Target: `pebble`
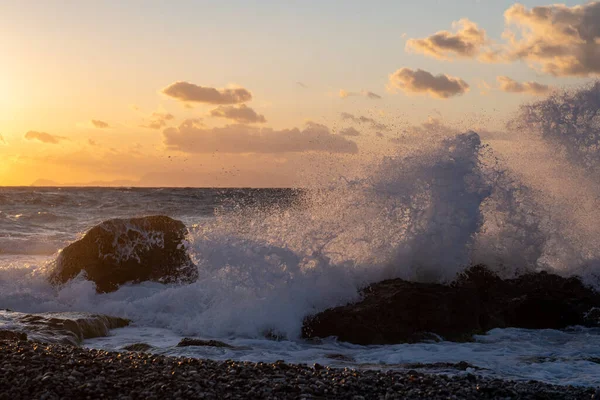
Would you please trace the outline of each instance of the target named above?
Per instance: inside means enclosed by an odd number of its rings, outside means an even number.
[[[542,399],[582,399],[599,398],[596,388],[549,385],[534,381],[506,381],[479,376],[474,374],[449,376],[424,374],[413,370],[408,372],[372,370],[334,369],[317,364],[313,366],[286,364],[280,360],[275,363],[255,363],[231,361],[218,361],[162,356],[139,352],[115,353],[56,344],[40,346],[39,343],[7,340],[0,340],[0,400],[77,398],[86,399],[160,399],[164,398],[237,399],[344,399],[362,400],[381,399]]]

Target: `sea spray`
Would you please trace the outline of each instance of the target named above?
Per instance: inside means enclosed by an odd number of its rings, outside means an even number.
[[[544,139],[556,145],[567,154],[571,162],[596,171],[600,168],[600,80],[578,89],[556,91],[543,100],[522,105],[516,118],[509,122],[508,129],[539,135]]]
[[[92,283],[80,277],[57,291],[46,282],[40,262],[21,263],[5,262],[0,270],[0,306],[27,312],[62,311],[85,311],[131,318],[137,325],[167,328],[182,335],[260,338],[267,332],[292,339],[298,337],[303,318],[307,315],[358,299],[361,286],[386,278],[399,277],[415,280],[447,282],[472,263],[484,262],[502,275],[511,276],[527,271],[546,269],[566,275],[579,274],[592,278],[598,267],[598,216],[585,211],[598,202],[597,178],[561,167],[562,178],[571,185],[588,182],[577,196],[586,200],[586,208],[572,208],[576,203],[532,179],[509,158],[499,157],[493,142],[485,146],[476,132],[443,136],[423,131],[420,145],[409,151],[373,160],[358,177],[339,179],[329,187],[306,190],[292,202],[266,207],[249,204],[220,210],[212,217],[207,216],[202,192],[182,192],[175,196],[164,190],[77,192],[72,209],[86,203],[86,220],[91,228],[101,218],[134,214],[140,205],[127,208],[124,199],[160,204],[176,213],[185,210],[184,218],[190,229],[189,250],[199,269],[199,281],[188,285],[163,285],[155,282],[123,286],[114,293],[97,295]],[[68,194],[52,194],[54,202],[73,202]],[[536,140],[550,149],[557,144],[540,134]],[[44,205],[44,193],[37,193],[32,200]],[[594,119],[585,119],[579,131]],[[511,137],[513,142],[519,144],[520,137]],[[547,164],[557,161],[546,156]],[[577,96],[567,102],[579,101]]]

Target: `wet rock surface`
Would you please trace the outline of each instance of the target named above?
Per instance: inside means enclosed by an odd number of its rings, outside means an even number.
[[[236,347],[228,344],[224,342],[215,340],[205,340],[189,338],[183,338],[177,345],[177,347],[187,347],[191,346],[210,347],[226,348],[231,349],[235,349]]]
[[[57,313],[29,314],[0,309],[0,339],[34,340],[40,342],[79,345],[85,339],[107,336],[110,330],[127,326],[130,321],[123,318],[84,313]]]
[[[44,345],[32,342],[16,341],[0,341],[0,400],[77,398],[90,399],[108,398],[115,399],[186,399],[191,398],[214,399],[393,399],[494,399],[502,398],[523,399],[591,399],[595,392],[595,388],[548,385],[532,381],[517,382],[479,377],[472,374],[464,374],[453,377],[423,374],[416,371],[407,372],[336,369],[320,366],[293,365],[284,363],[221,362],[177,357],[167,357],[141,353],[113,353],[61,345]]]
[[[134,344],[128,345],[124,347],[123,346],[123,350],[130,351],[141,352],[145,352],[150,350],[154,348],[154,347],[148,344],[144,343],[136,343]]]
[[[27,340],[27,334],[23,332],[14,331],[8,330],[0,330],[0,340]]]
[[[565,278],[544,272],[524,275],[514,279],[503,280],[483,266],[475,266],[466,271],[455,281],[448,285],[410,282],[399,279],[389,280],[374,284],[364,289],[362,301],[327,310],[305,320],[302,333],[304,338],[337,336],[339,340],[363,345],[378,344],[410,343],[431,340],[470,341],[474,334],[482,334],[492,329],[511,327],[533,329],[562,329],[572,325],[598,326],[600,322],[595,316],[595,311],[600,305],[600,294],[592,289],[584,286],[578,278]]]
[[[117,290],[119,286],[125,283],[137,283],[145,281],[154,281],[164,283],[182,282],[187,283],[194,282],[198,276],[197,269],[185,249],[184,242],[188,232],[183,222],[164,216],[151,216],[139,218],[114,219],[103,222],[89,230],[83,238],[67,246],[58,256],[50,276],[50,282],[57,285],[66,283],[84,271],[88,280],[94,281],[98,292],[109,292]]]

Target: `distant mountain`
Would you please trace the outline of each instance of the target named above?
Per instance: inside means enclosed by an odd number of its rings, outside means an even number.
[[[45,179],[38,179],[29,186],[51,186],[49,187],[61,186],[61,185],[54,181]]]

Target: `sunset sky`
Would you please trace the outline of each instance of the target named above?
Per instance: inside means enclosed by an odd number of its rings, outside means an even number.
[[[337,1],[290,0],[286,1],[93,1],[9,0],[0,2],[0,185],[29,185],[40,179],[66,184],[95,182],[151,186],[276,186],[303,185],[322,170],[330,172],[379,151],[390,152],[404,134],[426,134],[428,125],[451,125],[466,129],[502,130],[504,119],[524,101],[532,101],[555,89],[580,84],[600,76],[600,2],[567,1],[559,6],[543,1],[514,2],[501,0]]]

